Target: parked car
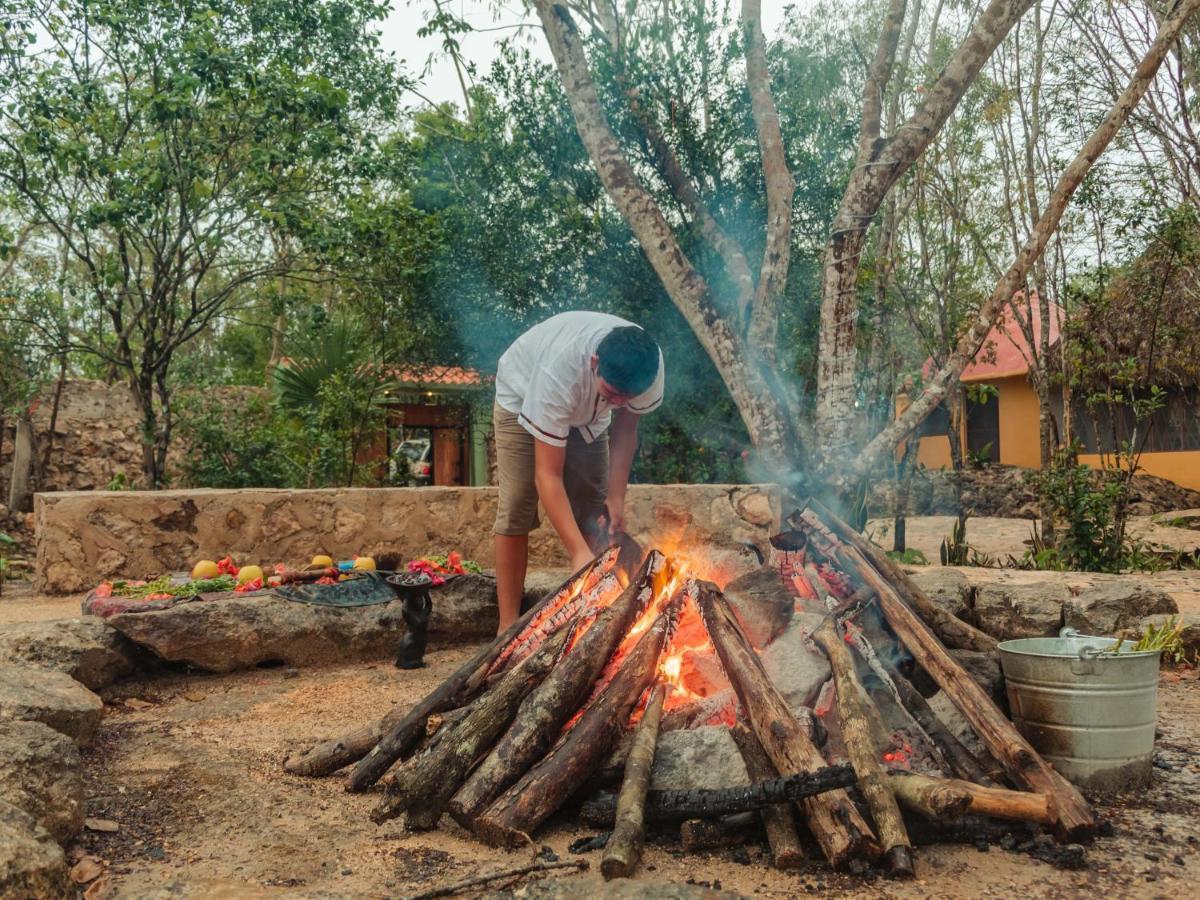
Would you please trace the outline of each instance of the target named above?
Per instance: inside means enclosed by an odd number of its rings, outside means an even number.
[[[396,448],[391,457],[390,473],[393,480],[403,480],[410,479],[418,485],[429,485],[432,480],[432,441],[426,438],[415,438],[402,441]]]

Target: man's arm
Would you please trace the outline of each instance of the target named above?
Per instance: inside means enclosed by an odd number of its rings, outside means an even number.
[[[609,528],[612,533],[623,532],[625,528],[624,505],[629,476],[638,440],[638,427],[640,416],[624,408],[614,409],[610,438],[610,465],[607,506],[609,517]]]
[[[578,570],[588,563],[594,556],[575,520],[563,481],[563,474],[567,448],[554,446],[535,439],[535,483],[539,498],[552,524],[567,550],[573,569]]]

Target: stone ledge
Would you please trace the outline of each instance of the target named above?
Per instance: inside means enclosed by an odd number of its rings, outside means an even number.
[[[338,558],[396,550],[407,558],[454,549],[488,567],[493,563],[492,530],[498,489],[490,487],[427,487],[419,488],[285,490],[275,489],[44,493],[35,497],[36,537],[35,591],[51,594],[85,591],[108,577],[138,578],[187,569],[195,559],[230,554],[241,563],[303,562],[322,551]],[[779,526],[780,504],[778,487],[745,485],[634,485],[628,490],[627,517],[635,537],[647,545],[666,540],[678,543],[700,542],[720,546],[763,540]],[[555,535],[543,516],[543,525],[530,536],[530,566],[551,567],[565,563]]]

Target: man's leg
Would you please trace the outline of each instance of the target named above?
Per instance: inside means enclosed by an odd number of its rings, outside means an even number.
[[[564,482],[576,521],[582,533],[594,550],[598,552],[601,533],[599,518],[605,514],[609,466],[609,436],[607,431],[590,444],[584,441],[578,430],[572,428],[568,441],[566,466],[564,472]]]
[[[528,557],[528,535],[507,535],[495,534],[495,549],[499,619],[498,632],[502,632],[519,617]]]
[[[497,516],[494,528],[495,559],[500,633],[519,617],[528,557],[528,535],[538,524],[536,486],[534,480],[534,440],[519,423],[516,415],[496,405],[493,411],[499,493]]]

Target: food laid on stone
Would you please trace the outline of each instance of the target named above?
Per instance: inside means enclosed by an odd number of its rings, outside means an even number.
[[[483,569],[473,560],[463,560],[460,553],[454,550],[445,555],[430,555],[410,561],[407,567],[410,572],[424,573],[430,576],[433,585],[442,585],[447,578],[469,574],[481,574]]]

